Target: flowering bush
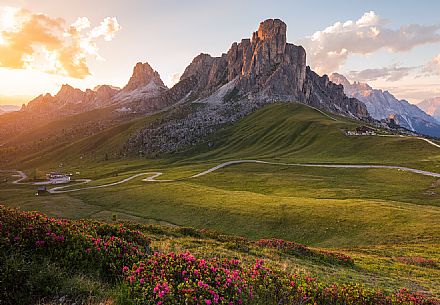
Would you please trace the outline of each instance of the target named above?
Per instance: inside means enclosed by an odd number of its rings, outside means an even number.
[[[147,260],[143,260],[131,267],[125,266],[123,270],[133,298],[137,303],[162,305],[169,304],[266,304],[306,304],[315,305],[319,304],[332,305],[346,304],[369,305],[392,305],[396,304],[421,305],[439,305],[438,300],[429,299],[418,293],[412,293],[404,289],[392,295],[386,295],[379,291],[367,289],[360,285],[326,285],[311,277],[294,275],[266,267],[263,260],[258,260],[251,266],[243,264],[237,260],[205,260],[196,258],[187,252],[180,254],[164,254],[156,253]]]
[[[411,293],[407,289],[403,289],[394,294],[388,295],[378,291],[367,289],[361,285],[326,285],[313,278],[307,276],[303,277],[272,270],[257,262],[253,269],[250,283],[254,288],[255,301],[250,304],[284,304],[337,305],[341,304],[372,305],[438,305],[440,302],[436,299],[429,299],[418,293]]]
[[[262,239],[255,242],[260,247],[272,248],[277,249],[285,253],[301,257],[309,257],[313,258],[330,263],[335,264],[350,265],[354,265],[354,262],[352,258],[346,255],[341,253],[319,250],[313,250],[304,245],[292,242],[279,239]]]
[[[178,254],[171,253],[167,254],[156,253],[147,260],[135,264],[130,268],[124,267],[127,282],[131,285],[133,294],[138,301],[154,300],[155,304],[241,304],[250,299],[252,287],[247,284],[247,277],[237,260],[207,260],[195,258],[188,252]]]
[[[411,265],[418,265],[424,267],[436,268],[437,266],[436,262],[433,260],[417,256],[415,257],[397,257],[396,260],[403,263]]]
[[[268,267],[263,260],[257,260],[252,264],[246,264],[234,259],[210,259],[196,258],[188,252],[180,253],[150,253],[150,239],[142,232],[142,226],[116,225],[93,221],[74,221],[51,218],[36,212],[22,212],[0,206],[0,254],[9,253],[13,251],[30,257],[37,255],[65,266],[96,270],[117,280],[122,278],[128,287],[130,296],[136,303],[161,305],[172,304],[200,304],[204,305],[223,304],[231,305],[240,304],[288,304],[371,305],[375,304],[384,305],[440,305],[437,299],[429,299],[418,293],[412,293],[404,289],[394,294],[389,295],[357,285],[327,285],[314,278],[289,273]],[[257,246],[275,248],[296,255],[311,257],[326,261],[352,264],[352,260],[340,254],[309,249],[305,246],[280,240],[259,240]],[[0,274],[0,282],[5,279],[11,279]]]
[[[124,265],[133,263],[148,254],[150,241],[143,233],[125,228],[121,225],[111,225],[94,221],[73,221],[62,219],[50,218],[43,214],[35,212],[21,212],[17,210],[1,207],[0,212],[0,246],[6,246],[20,250],[53,257],[60,263],[67,266],[75,266],[87,268],[97,268],[105,274],[109,271],[117,273]]]

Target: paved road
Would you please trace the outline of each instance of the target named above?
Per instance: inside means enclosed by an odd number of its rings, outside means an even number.
[[[14,184],[19,184],[23,182],[20,182],[27,179],[27,175],[22,171],[14,170],[0,170],[0,172],[7,173],[15,173],[14,177],[17,177],[17,179],[11,182]]]
[[[251,163],[286,166],[307,167],[334,168],[359,169],[389,169],[403,171],[438,178],[440,178],[440,173],[438,173],[399,166],[381,165],[369,165],[347,164],[314,164],[292,163],[273,162],[257,160],[235,160],[231,161],[228,161],[215,166],[209,169],[180,180],[197,178],[213,172],[225,167],[238,164]],[[122,180],[116,182],[94,186],[87,186],[80,188],[71,188],[80,185],[91,183],[92,179],[78,179],[75,184],[69,184],[52,188],[47,191],[54,194],[75,192],[93,189],[105,188],[122,184],[142,176],[148,176],[141,181],[148,182],[171,182],[177,180],[155,180],[164,173],[158,172],[147,172],[136,174]],[[15,172],[18,179],[12,182],[15,184],[29,184],[21,181],[27,179],[27,175],[24,172],[11,170],[12,171],[0,171],[3,172]]]
[[[437,173],[399,166],[377,165],[356,165],[334,164],[312,164],[290,163],[269,162],[258,160],[235,160],[222,163],[211,168],[191,176],[185,179],[192,179],[206,175],[225,167],[235,165],[237,164],[252,163],[287,166],[313,167],[330,168],[364,169],[387,169],[398,170],[433,177],[440,178],[440,173]],[[147,172],[143,173],[137,174],[117,182],[95,186],[71,189],[72,185],[61,186],[50,189],[49,192],[54,194],[74,192],[92,189],[105,188],[125,183],[138,177],[147,175],[149,176],[141,180],[145,182],[171,182],[177,180],[157,180],[157,178],[163,174],[160,172]],[[84,184],[88,183],[92,180],[88,180],[74,185]]]
[[[387,137],[398,137],[402,138],[417,139],[424,141],[438,148],[440,148],[440,144],[438,144],[428,139],[421,137],[408,136],[400,135],[378,135],[376,136]]]

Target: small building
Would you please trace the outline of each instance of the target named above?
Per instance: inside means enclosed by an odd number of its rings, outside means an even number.
[[[53,172],[46,175],[47,180],[48,178],[49,184],[60,184],[69,183],[71,179],[72,178],[68,175],[55,172]]]
[[[364,125],[363,125],[356,128],[356,133],[360,135],[375,135],[375,129],[372,128]]]
[[[363,126],[358,126],[354,131],[352,130],[347,130],[346,129],[345,134],[349,136],[353,136],[372,135],[376,135],[376,131],[375,129],[368,126],[362,125]]]
[[[36,196],[37,194],[37,196],[46,194],[47,192],[47,190],[45,186],[39,186],[37,190]]]

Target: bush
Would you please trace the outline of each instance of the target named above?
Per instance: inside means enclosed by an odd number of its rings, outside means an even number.
[[[311,249],[304,245],[292,242],[279,239],[262,239],[257,241],[256,240],[256,245],[265,248],[271,248],[276,249],[288,254],[300,257],[308,257],[320,261],[332,264],[338,264],[350,266],[354,266],[354,260],[350,257],[342,253],[319,250],[315,250]]]
[[[69,293],[79,296],[97,283],[76,277],[79,281],[68,282],[69,278],[78,270],[97,276],[111,286],[122,290],[113,297],[125,305],[130,303],[163,305],[168,304],[273,304],[384,305],[404,304],[413,305],[439,305],[438,300],[427,298],[420,294],[410,292],[405,289],[389,295],[357,285],[327,285],[314,278],[289,273],[266,266],[264,260],[257,260],[252,264],[246,264],[234,259],[205,259],[195,257],[188,252],[180,253],[150,253],[150,240],[143,232],[143,227],[138,225],[109,224],[96,221],[74,221],[50,218],[37,212],[22,212],[0,206],[0,304],[29,304],[42,297],[60,295],[69,297]],[[310,249],[303,245],[273,239],[256,241],[257,246],[273,248],[291,254],[339,264],[353,264],[352,260],[343,254]],[[179,230],[179,234],[201,236],[200,232],[193,229],[184,228]],[[77,291],[65,292],[66,285],[73,285]],[[247,246],[250,242],[235,238],[241,246]]]

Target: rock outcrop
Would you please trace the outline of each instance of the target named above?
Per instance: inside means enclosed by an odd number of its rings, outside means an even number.
[[[339,113],[363,119],[369,117],[369,114],[364,104],[357,99],[352,97],[348,97],[344,93],[344,87],[329,80],[328,75],[319,76],[308,67],[306,72],[307,76],[304,86],[305,101],[310,105],[318,108],[328,110],[335,113]]]
[[[258,31],[254,32],[251,39],[244,39],[239,43],[233,43],[228,52],[220,57],[212,57],[207,54],[199,54],[186,69],[182,76],[181,80],[191,77],[197,78],[197,83],[193,90],[202,98],[208,96],[228,82],[235,81],[235,88],[241,96],[247,96],[251,102],[255,100],[293,100],[319,107],[323,109],[358,118],[368,118],[368,113],[364,105],[357,100],[348,98],[344,95],[343,88],[331,83],[327,76],[320,77],[306,66],[306,53],[303,47],[294,45],[286,42],[286,24],[278,19],[269,19],[260,24]]]
[[[22,111],[29,112],[36,114],[49,115],[53,114],[58,116],[62,116],[76,114],[111,105],[113,103],[112,99],[119,90],[114,87],[106,85],[98,86],[93,90],[87,89],[86,92],[66,84],[64,84],[56,95],[53,96],[48,93],[40,96],[29,102],[26,106],[22,108]]]
[[[23,111],[32,112],[35,114],[40,114],[49,115],[55,113],[60,116],[75,114],[113,105],[130,103],[135,104],[149,99],[158,97],[167,90],[157,71],[153,70],[148,63],[137,63],[133,69],[133,72],[126,86],[122,89],[108,85],[101,85],[96,87],[92,90],[87,88],[84,92],[67,84],[62,85],[60,91],[54,96],[47,94],[42,95],[29,102],[27,106],[23,108]]]
[[[154,155],[158,153],[173,152],[198,143],[220,127],[238,120],[269,103],[280,101],[295,101],[354,118],[368,119],[369,115],[365,105],[356,99],[347,97],[343,91],[343,86],[332,83],[326,75],[321,77],[306,67],[306,53],[303,47],[287,43],[286,34],[287,25],[279,19],[270,19],[261,23],[257,31],[253,33],[251,38],[233,43],[228,52],[216,58],[203,53],[195,57],[182,75],[179,83],[169,90],[156,97],[140,101],[135,108],[139,111],[147,111],[166,109],[159,122],[151,123],[130,138],[126,144],[125,151]]]
[[[148,63],[144,63],[138,62],[133,69],[133,72],[127,84],[119,93],[115,95],[113,99],[115,103],[136,102],[141,100],[145,100],[149,98],[159,96],[160,94],[168,89],[164,84],[160,77],[159,73],[153,69]]]

